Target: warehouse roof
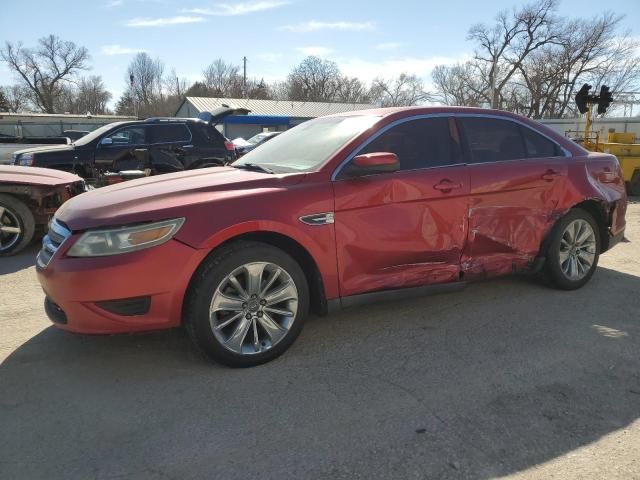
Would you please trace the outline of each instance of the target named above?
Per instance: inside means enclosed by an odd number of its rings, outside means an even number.
[[[312,118],[339,113],[375,108],[375,106],[370,104],[348,103],[310,102],[280,100],[261,100],[230,98],[186,97],[180,107],[187,101],[199,112],[210,111],[224,104],[239,106],[251,110],[251,115],[269,115],[284,116],[304,118]]]

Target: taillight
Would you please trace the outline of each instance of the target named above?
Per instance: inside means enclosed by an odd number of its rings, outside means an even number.
[[[234,151],[235,149],[235,147],[233,143],[229,141],[226,141],[225,143],[225,147],[227,151]]]

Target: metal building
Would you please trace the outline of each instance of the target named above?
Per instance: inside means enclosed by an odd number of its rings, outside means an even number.
[[[176,117],[197,117],[200,112],[212,110],[224,104],[247,108],[251,113],[245,116],[231,116],[224,119],[223,132],[227,138],[233,139],[240,137],[247,139],[256,134],[265,131],[282,131],[312,118],[339,113],[375,108],[372,104],[308,102],[277,100],[261,100],[228,98],[186,97],[176,112]]]

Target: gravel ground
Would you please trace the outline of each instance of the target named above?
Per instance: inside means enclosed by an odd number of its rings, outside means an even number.
[[[628,240],[603,256],[592,282],[578,292],[554,291],[528,278],[509,278],[474,284],[459,292],[405,302],[368,306],[329,317],[311,319],[296,344],[281,359],[253,369],[234,370],[203,363],[181,331],[118,337],[81,337],[51,328],[42,310],[42,294],[33,272],[34,249],[0,264],[0,479],[282,479],[390,478],[399,479],[466,478],[640,479],[640,202],[636,198],[628,212]]]

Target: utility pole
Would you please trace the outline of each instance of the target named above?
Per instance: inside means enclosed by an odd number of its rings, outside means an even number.
[[[243,58],[243,87],[244,93],[246,98],[248,98],[247,84],[247,58],[245,55]]]

